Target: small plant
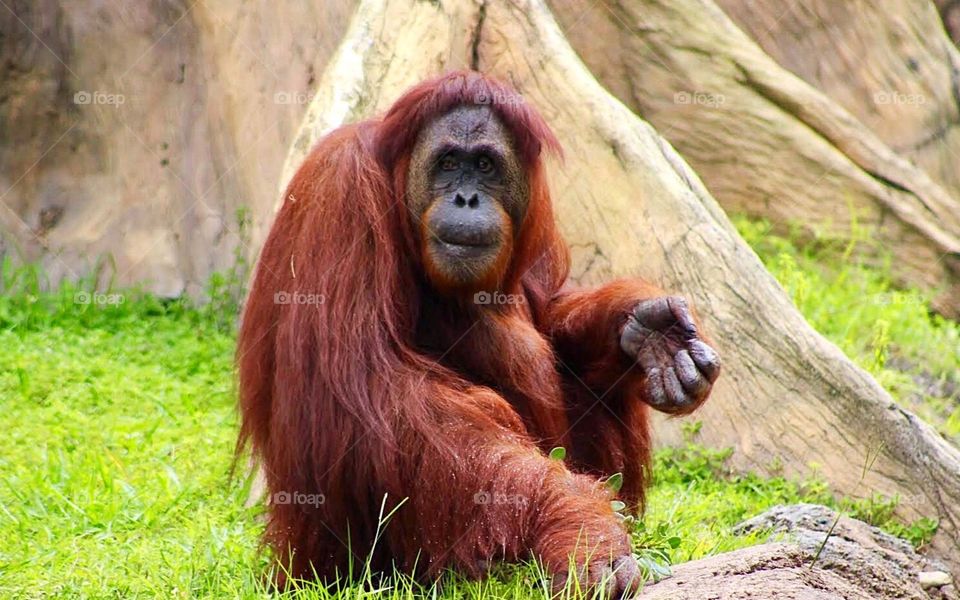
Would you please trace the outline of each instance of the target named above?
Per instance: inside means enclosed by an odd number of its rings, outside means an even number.
[[[235,213],[237,242],[234,248],[232,265],[225,271],[212,273],[206,291],[206,302],[201,310],[215,321],[220,330],[226,332],[231,331],[235,328],[245,294],[247,282],[250,272],[250,267],[247,255],[250,239],[250,210],[246,207],[239,207]]]
[[[881,528],[908,541],[914,546],[919,549],[929,543],[938,529],[939,523],[935,519],[921,518],[909,523],[905,523],[895,517],[895,509],[903,502],[901,498],[884,496],[879,494],[873,494],[865,499],[855,499],[843,498],[838,504],[839,508],[850,516]]]
[[[648,527],[642,519],[634,522],[633,534],[636,546],[638,550],[637,555],[644,571],[645,581],[656,581],[664,577],[669,576],[674,552],[680,547],[682,540],[668,523],[662,522],[653,527]]]

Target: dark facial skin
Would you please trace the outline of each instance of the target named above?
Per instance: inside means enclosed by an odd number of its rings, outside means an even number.
[[[431,282],[441,290],[470,292],[495,287],[509,261],[514,237],[526,213],[528,198],[526,178],[513,149],[509,133],[494,113],[487,106],[460,106],[437,119],[422,130],[412,153],[408,176],[407,205],[420,232],[421,253]]]

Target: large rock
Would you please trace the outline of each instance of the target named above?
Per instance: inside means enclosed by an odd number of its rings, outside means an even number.
[[[773,542],[680,565],[675,570],[673,577],[646,588],[640,597],[645,599],[698,600],[745,599],[836,600],[927,600],[932,599],[957,600],[957,591],[945,566],[918,554],[911,545],[861,521],[845,517],[836,522],[836,513],[827,507],[808,504],[775,507],[737,526],[738,533],[769,531],[772,538],[782,538],[787,541]]]

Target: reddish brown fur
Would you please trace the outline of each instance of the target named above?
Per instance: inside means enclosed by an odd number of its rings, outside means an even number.
[[[640,394],[641,378],[618,346],[618,336],[631,306],[661,291],[640,282],[619,282],[592,291],[560,291],[569,271],[566,247],[556,230],[540,155],[543,148],[559,152],[558,144],[541,118],[526,104],[491,104],[511,132],[528,174],[531,200],[497,290],[520,299],[514,305],[484,306],[438,295],[427,282],[417,243],[418,225],[406,211],[403,196],[409,154],[419,130],[431,119],[477,97],[515,97],[505,86],[473,72],[460,72],[418,85],[402,97],[383,118],[341,128],[321,139],[293,178],[263,251],[244,313],[238,347],[242,446],[249,442],[263,466],[272,498],[281,493],[324,494],[321,506],[271,503],[266,539],[296,576],[344,574],[351,560],[364,560],[370,552],[384,496],[388,509],[407,499],[389,523],[372,558],[375,569],[394,564],[432,576],[447,566],[478,576],[490,558],[517,559],[532,551],[553,571],[566,571],[570,555],[581,561],[588,551],[617,557],[630,552],[629,541],[609,507],[610,496],[596,477],[622,471],[625,475],[624,499],[641,506],[650,456],[647,413]],[[276,304],[277,292],[323,295],[322,304]],[[549,459],[544,453],[560,443],[568,448],[568,464]]]

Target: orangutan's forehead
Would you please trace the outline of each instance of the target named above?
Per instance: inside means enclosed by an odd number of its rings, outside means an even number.
[[[432,145],[468,147],[482,144],[491,145],[503,145],[504,141],[510,139],[506,128],[493,110],[483,104],[473,106],[458,106],[432,122],[427,128],[425,139],[430,140]]]

